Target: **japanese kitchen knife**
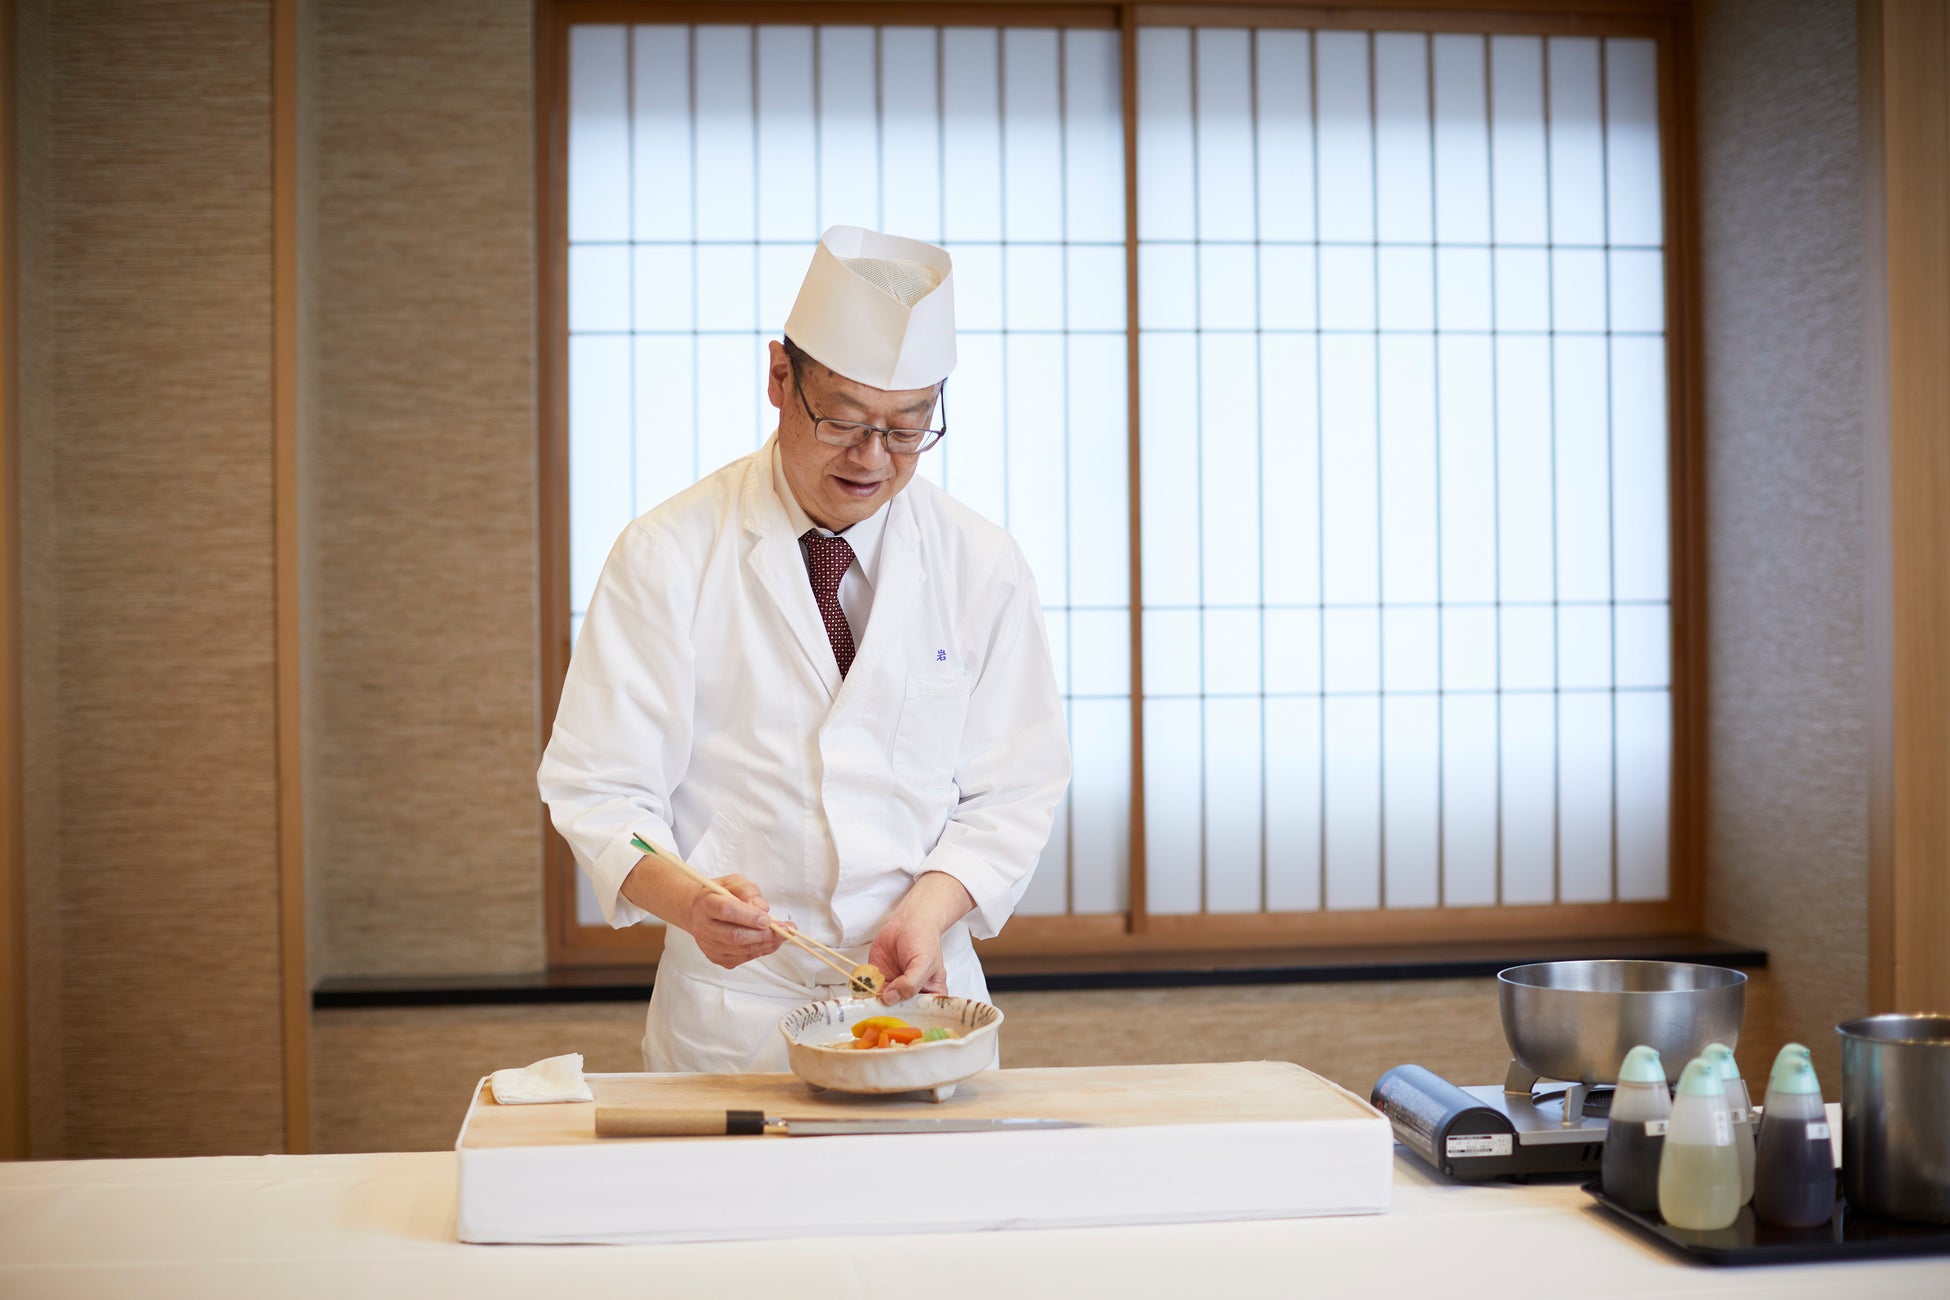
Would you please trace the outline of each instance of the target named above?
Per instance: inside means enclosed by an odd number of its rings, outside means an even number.
[[[626,1106],[597,1106],[595,1113],[595,1132],[598,1137],[742,1135],[781,1134],[787,1136],[810,1136],[978,1132],[1015,1132],[1080,1127],[1089,1125],[1048,1118],[909,1117],[905,1118],[776,1117],[754,1110],[705,1111]]]

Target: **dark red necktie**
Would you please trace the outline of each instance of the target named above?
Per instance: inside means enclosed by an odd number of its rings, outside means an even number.
[[[816,530],[809,530],[800,538],[807,548],[809,575],[813,592],[842,678],[846,675],[855,656],[856,649],[853,633],[837,598],[840,581],[855,557],[850,545],[843,537],[823,535]]]

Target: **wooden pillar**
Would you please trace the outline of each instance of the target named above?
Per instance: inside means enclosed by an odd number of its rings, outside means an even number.
[[[299,530],[299,283],[298,177],[299,123],[299,0],[274,0],[272,19],[273,145],[273,490],[280,958],[286,1151],[299,1154],[310,1151],[309,1088],[310,979],[307,963],[302,821]]]
[[[1950,7],[1937,0],[1863,0],[1859,10],[1867,273],[1868,476],[1871,569],[1868,583],[1873,721],[1869,898],[1870,1001],[1875,1011],[1950,1011],[1950,363],[1950,66]]]
[[[13,139],[16,131],[14,5],[7,0],[0,4],[0,1159],[16,1159],[27,1155],[28,1114],[25,841],[22,812],[23,797],[18,555],[17,384],[15,360],[16,194]]]

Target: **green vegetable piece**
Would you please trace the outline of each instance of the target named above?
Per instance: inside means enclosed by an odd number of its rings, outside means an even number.
[[[921,1041],[925,1042],[940,1041],[954,1038],[953,1030],[937,1027],[924,1030]]]

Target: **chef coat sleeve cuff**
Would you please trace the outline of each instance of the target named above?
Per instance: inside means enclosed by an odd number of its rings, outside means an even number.
[[[950,876],[962,884],[974,901],[974,907],[963,920],[974,939],[989,939],[999,934],[1017,903],[1017,874],[1002,870],[980,856],[956,844],[939,843],[921,863],[921,872],[937,871]]]
[[[589,874],[594,892],[609,927],[619,929],[654,919],[651,914],[627,900],[621,892],[623,883],[644,854],[630,843],[633,835],[640,835],[650,843],[668,846],[671,836],[660,827],[645,826],[626,830],[610,843],[589,865]]]

